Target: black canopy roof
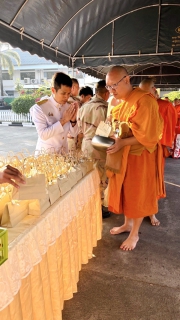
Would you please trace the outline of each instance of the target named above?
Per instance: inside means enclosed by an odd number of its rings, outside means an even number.
[[[92,75],[95,75],[103,79],[110,65],[120,64],[125,66],[133,77],[132,80],[135,85],[145,75],[156,75],[156,82],[161,86],[178,86],[180,82],[180,0],[70,0],[18,0],[14,1],[10,0],[0,0],[0,41],[9,42],[12,46],[17,47],[58,63],[82,69]]]

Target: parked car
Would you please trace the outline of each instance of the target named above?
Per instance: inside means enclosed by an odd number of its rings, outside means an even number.
[[[3,110],[7,110],[11,109],[11,102],[16,98],[12,96],[0,96],[0,109]]]

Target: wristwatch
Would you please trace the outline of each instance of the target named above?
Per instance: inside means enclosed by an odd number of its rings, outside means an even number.
[[[70,120],[70,123],[76,123],[78,121],[76,120],[74,121]]]

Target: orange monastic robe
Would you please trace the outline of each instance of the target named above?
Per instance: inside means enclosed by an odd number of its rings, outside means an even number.
[[[113,108],[112,113],[113,119],[128,122],[133,134],[141,145],[127,146],[123,148],[123,154],[119,173],[111,174],[109,181],[109,210],[115,213],[123,213],[129,218],[138,218],[148,216],[157,213],[158,209],[157,198],[165,194],[163,177],[162,172],[162,148],[158,140],[162,137],[163,124],[163,120],[160,114],[157,102],[149,93],[142,91],[139,87],[131,92],[126,101],[122,102],[119,106]]]
[[[170,152],[173,158],[180,158],[180,105],[176,105],[175,107],[177,114],[178,117],[175,129],[175,136],[173,146]]]
[[[176,134],[180,134],[180,105],[179,105],[175,106],[175,107],[177,114],[178,120],[177,118],[176,130]]]
[[[178,114],[179,116],[180,114],[180,105],[176,105],[175,108]]]
[[[177,113],[175,108],[172,104],[171,102],[165,100],[159,99],[158,98],[157,102],[159,106],[159,111],[164,121],[164,125],[162,139],[160,140],[161,144],[165,146],[172,147],[172,144],[174,140],[175,134],[175,129],[177,121]]]

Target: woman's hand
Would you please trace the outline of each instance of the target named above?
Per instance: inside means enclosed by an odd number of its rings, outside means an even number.
[[[114,138],[115,142],[112,146],[107,149],[107,154],[112,154],[118,151],[124,147],[124,139],[118,138],[111,137]]]
[[[10,166],[11,165],[7,165],[7,168],[2,172],[0,172],[0,183],[9,183],[13,185],[14,187],[19,188],[18,182],[20,184],[25,184],[25,181],[23,176],[18,169],[15,168]]]

